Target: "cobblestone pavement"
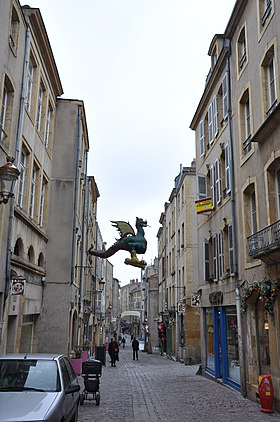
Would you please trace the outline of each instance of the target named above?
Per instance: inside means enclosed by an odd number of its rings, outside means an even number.
[[[99,407],[93,400],[85,400],[83,405],[79,407],[79,415],[78,422],[91,422],[95,421],[106,422],[188,422],[244,422],[280,422],[280,414],[267,414],[260,412],[260,405],[242,397],[238,392],[196,374],[198,366],[187,366],[169,359],[158,354],[149,354],[139,351],[139,360],[132,361],[132,350],[129,342],[124,349],[120,349],[120,359],[116,367],[111,367],[108,361],[107,366],[103,368],[103,372],[100,381],[100,390],[101,398]]]

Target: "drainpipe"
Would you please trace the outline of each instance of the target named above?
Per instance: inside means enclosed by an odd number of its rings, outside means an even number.
[[[76,157],[75,180],[74,200],[73,219],[73,225],[72,229],[73,233],[72,240],[72,244],[71,267],[71,284],[73,284],[75,280],[75,270],[76,244],[76,236],[78,228],[77,225],[77,209],[78,199],[79,177],[79,163],[80,159],[81,137],[81,116],[80,105],[78,105],[77,125],[77,142]],[[81,328],[80,325],[80,318],[78,315],[78,331],[76,340],[79,345]],[[79,310],[80,312],[80,303],[81,299],[80,294],[80,287],[79,290],[79,299],[78,297]]]
[[[78,198],[79,176],[79,163],[80,159],[81,137],[81,118],[80,105],[78,105],[77,128],[77,143],[76,158],[75,181],[74,204],[73,226],[72,231],[73,229],[72,245],[71,268],[71,283],[75,282],[74,281],[75,269],[76,242],[74,241],[76,240],[77,218],[77,208]]]
[[[227,76],[228,98],[228,102],[227,106],[228,110],[229,139],[229,155],[230,177],[230,184],[231,188],[230,193],[231,213],[232,219],[232,230],[233,252],[234,279],[235,281],[236,303],[238,334],[239,357],[240,369],[240,379],[241,393],[243,397],[246,397],[246,383],[244,363],[243,348],[242,322],[240,289],[238,279],[238,266],[237,243],[236,209],[235,197],[234,169],[233,146],[232,126],[231,121],[232,116],[231,113],[231,87],[230,80],[231,82],[230,73],[230,52],[227,58]],[[225,40],[228,44],[230,48],[230,40]]]
[[[27,74],[28,65],[30,48],[30,41],[31,35],[29,26],[27,26],[25,38],[25,47],[24,60],[22,80],[20,101],[18,121],[16,138],[15,153],[15,157],[14,164],[18,167],[19,157],[19,152],[21,143],[23,123],[24,109],[24,104],[26,96]],[[4,307],[8,297],[9,291],[11,268],[12,240],[14,216],[14,198],[10,203],[10,207],[9,222],[7,243],[6,264],[6,278],[4,300]]]
[[[85,159],[85,165],[84,180],[83,187],[84,193],[83,200],[83,204],[82,227],[81,247],[80,266],[80,271],[79,294],[79,307],[80,311],[84,312],[84,301],[86,297],[85,286],[85,273],[87,270],[87,266],[88,265],[84,266],[84,256],[86,252],[85,245],[85,238],[87,223],[86,219],[87,213],[86,207],[87,203],[87,163],[88,157],[87,152],[84,153]]]
[[[84,192],[83,203],[82,227],[82,235],[81,240],[82,238],[81,246],[82,246],[81,250],[82,250],[80,258],[80,267],[81,269],[80,273],[79,294],[80,300],[80,304],[81,306],[82,297],[85,298],[85,295],[83,283],[84,276],[83,278],[84,262],[84,251],[86,251],[85,247],[84,249],[85,244],[86,222],[86,211],[87,197],[86,199],[87,191],[86,175],[87,173],[87,158],[88,160],[87,152],[85,152],[85,168],[84,181],[83,188]]]

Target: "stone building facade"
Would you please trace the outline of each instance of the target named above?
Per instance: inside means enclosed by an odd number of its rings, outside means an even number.
[[[89,142],[83,101],[62,99],[63,90],[45,26],[39,9],[20,5],[19,0],[6,0],[0,4],[0,100],[1,104],[0,123],[0,152],[1,166],[7,155],[14,157],[20,173],[15,192],[15,198],[6,205],[0,206],[0,306],[0,352],[61,352],[68,353],[76,346],[82,346],[87,340],[94,343],[95,319],[94,315],[97,291],[102,283],[102,277],[97,278],[98,266],[97,259],[88,256],[88,247],[97,242],[97,200],[99,193],[94,177],[87,176],[87,166]]]
[[[279,34],[280,12],[277,0],[265,1],[236,1],[224,34],[215,35],[210,45],[211,69],[207,77],[204,91],[190,126],[196,133],[197,176],[199,189],[198,199],[205,200],[210,197],[211,209],[199,216],[198,234],[199,244],[199,260],[204,263],[198,270],[201,294],[202,366],[207,373],[234,387],[253,400],[258,397],[258,376],[264,374],[271,374],[275,392],[274,406],[279,410],[280,390],[279,344],[280,339],[279,326],[279,237],[279,123]]]
[[[175,179],[175,185],[169,198],[169,202],[165,204],[165,209],[160,218],[161,227],[158,233],[159,265],[158,277],[159,287],[159,314],[160,320],[165,326],[164,341],[161,341],[161,346],[166,353],[184,362],[200,362],[200,341],[199,308],[192,305],[192,296],[197,293],[198,288],[197,267],[197,239],[195,205],[196,191],[196,171],[195,162],[189,167],[181,167],[179,175]]]

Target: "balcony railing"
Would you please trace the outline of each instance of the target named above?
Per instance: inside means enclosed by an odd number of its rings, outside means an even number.
[[[258,258],[259,256],[264,255],[276,249],[280,248],[280,219],[277,222],[267,227],[252,235],[247,238],[248,242],[248,252],[250,256],[254,258]]]

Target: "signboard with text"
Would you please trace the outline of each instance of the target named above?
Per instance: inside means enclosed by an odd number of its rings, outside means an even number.
[[[202,199],[195,201],[196,211],[197,214],[199,214],[212,211],[212,198],[206,198]]]

